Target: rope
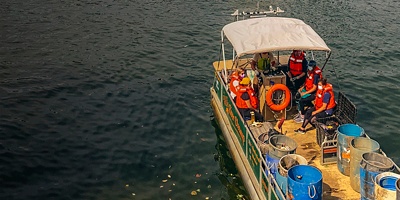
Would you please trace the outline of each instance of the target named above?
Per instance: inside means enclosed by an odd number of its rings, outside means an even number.
[[[333,64],[333,68],[332,66],[334,74],[334,76],[335,76],[337,80],[337,84],[340,92],[341,91],[342,91],[340,84],[340,81],[338,76],[336,72],[336,70]]]

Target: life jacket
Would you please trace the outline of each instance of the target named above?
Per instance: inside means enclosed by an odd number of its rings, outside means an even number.
[[[268,56],[267,58],[263,58],[261,53],[260,55],[260,58],[258,59],[257,64],[258,69],[265,71],[265,70],[270,69],[271,65],[271,61],[269,57],[269,53],[268,52]]]
[[[296,57],[295,57],[294,53],[292,53],[289,59],[290,71],[293,76],[297,76],[301,74],[303,71],[302,63],[305,57],[304,52],[301,52],[300,56]]]
[[[311,90],[314,84],[315,75],[319,75],[319,79],[321,80],[322,76],[322,72],[318,66],[317,66],[310,72],[309,70],[307,74],[307,79],[305,81],[305,87],[306,91],[307,91]]]
[[[249,86],[240,86],[240,89],[238,90],[238,94],[236,98],[236,106],[239,108],[248,108],[248,107],[245,101],[241,97],[244,92],[247,92],[250,98],[250,103],[253,108],[257,109],[258,107],[258,100],[253,89]]]
[[[231,75],[231,79],[229,84],[229,88],[231,92],[237,96],[238,94],[238,90],[240,85],[237,85],[236,87],[233,85],[234,81],[239,81],[240,83],[240,77],[237,71],[234,71]]]
[[[321,90],[317,90],[315,101],[315,109],[317,110],[322,107],[323,103],[323,98],[325,93],[328,92],[329,92],[331,97],[327,105],[326,110],[334,108],[336,105],[336,103],[334,97],[333,88],[331,84],[327,83],[323,89]]]

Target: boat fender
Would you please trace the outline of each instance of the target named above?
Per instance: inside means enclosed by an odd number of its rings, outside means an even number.
[[[270,109],[274,111],[280,111],[284,109],[289,105],[290,101],[290,91],[286,85],[280,84],[275,84],[267,91],[266,98],[266,102]],[[275,104],[272,99],[272,97],[275,91],[278,91],[276,90],[281,90],[284,92],[285,96],[285,98],[281,104]]]

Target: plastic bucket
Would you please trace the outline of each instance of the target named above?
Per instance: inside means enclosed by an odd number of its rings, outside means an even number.
[[[400,200],[400,180],[399,178],[396,182],[396,200]]]
[[[353,124],[342,124],[344,125],[340,125],[337,129],[337,141],[338,139],[337,148],[337,166],[339,171],[344,175],[349,176],[350,174],[350,143],[353,138],[359,137],[364,135],[365,134],[364,129],[357,125]]]
[[[375,177],[379,174],[383,172],[387,172],[393,170],[394,166],[391,160],[385,156],[381,154],[373,152],[367,152],[369,153],[364,153],[362,156],[362,160],[360,163],[360,189],[361,199],[374,199],[374,183]]]
[[[297,143],[292,139],[287,136],[283,135],[273,135],[273,136],[269,138],[269,149],[268,154],[272,157],[279,159],[283,156],[288,154],[292,154],[295,153],[297,147]]]
[[[278,191],[278,188],[280,188],[282,192],[283,196],[278,192],[277,192],[276,193],[278,198],[278,199],[283,200],[287,199],[286,198],[287,186],[287,177],[282,176],[279,172],[279,168],[278,167],[278,171],[275,175],[276,183],[278,183],[274,186],[275,190],[276,191]]]
[[[392,172],[383,172],[375,177],[375,183],[374,187],[375,196],[374,200],[392,200],[396,199],[396,182],[400,177],[400,175]]]
[[[280,159],[272,157],[268,154],[266,154],[266,162],[267,166],[266,173],[268,174],[272,174],[275,178],[276,171],[277,173],[279,160]]]
[[[284,156],[279,160],[278,167],[278,173],[276,173],[276,181],[281,190],[282,190],[283,194],[286,194],[287,192],[287,174],[289,169],[294,166],[299,165],[307,165],[308,163],[306,159],[302,156],[295,154],[289,154]]]
[[[380,146],[379,143],[372,139],[367,138],[363,137],[359,137],[353,139],[350,144],[350,184],[351,186],[356,192],[360,192],[360,163],[363,158],[363,154],[369,152],[375,152],[379,151]],[[373,183],[373,178],[372,181]]]
[[[291,167],[288,171],[288,199],[314,200],[318,200],[322,199],[322,174],[320,170],[313,166],[307,165],[296,165],[298,166]]]

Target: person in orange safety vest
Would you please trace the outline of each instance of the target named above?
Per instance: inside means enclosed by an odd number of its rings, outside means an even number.
[[[300,87],[300,86],[304,84],[306,78],[307,70],[307,65],[308,63],[305,57],[306,57],[304,52],[300,50],[293,50],[293,51],[289,58],[288,65],[287,80],[287,84],[285,85],[292,85],[293,89],[292,91],[297,91]]]
[[[321,69],[317,66],[316,61],[312,60],[308,63],[307,77],[306,75],[306,77],[305,84],[298,89],[298,94],[300,94],[300,98],[298,102],[298,109],[299,113],[294,117],[296,123],[302,123],[304,118],[305,110],[305,106],[310,107],[314,106],[312,102],[315,98],[315,94],[317,90],[317,86],[319,81],[322,77],[322,73]]]
[[[247,120],[251,118],[251,111],[254,111],[255,117],[255,121],[260,122],[264,121],[263,116],[257,111],[258,105],[258,99],[250,85],[251,82],[249,77],[244,77],[240,83],[240,87],[239,92],[236,99],[236,106],[237,106],[240,113],[245,120]]]
[[[230,79],[229,88],[231,97],[236,101],[236,96],[237,96],[240,85],[240,81],[246,76],[244,70],[240,68],[237,68],[231,75]]]
[[[306,127],[310,122],[313,123],[315,122],[317,118],[324,118],[332,115],[335,109],[336,105],[333,89],[332,85],[328,83],[326,78],[322,78],[318,83],[318,89],[316,93],[315,98],[314,106],[307,109],[307,110],[304,116],[304,120],[301,127],[295,131],[304,134],[306,131]]]

